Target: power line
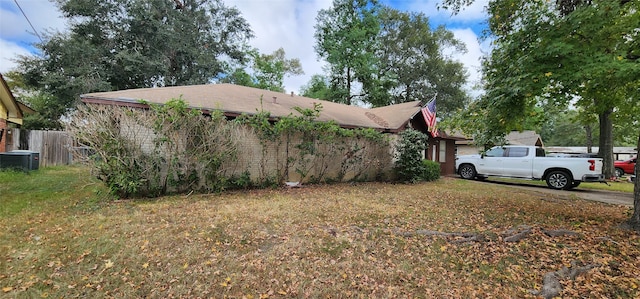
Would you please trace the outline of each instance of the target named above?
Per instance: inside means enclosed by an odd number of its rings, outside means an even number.
[[[20,10],[27,21],[38,38],[39,38],[42,43],[44,43],[44,42],[36,29],[31,22],[27,16],[24,11],[19,4],[17,0],[14,0],[15,3],[19,9]]]

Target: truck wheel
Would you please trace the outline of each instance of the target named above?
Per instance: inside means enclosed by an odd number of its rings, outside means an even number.
[[[624,174],[624,170],[620,168],[615,168],[614,175],[619,178],[620,176],[621,178]]]
[[[569,189],[573,187],[573,182],[571,177],[564,171],[553,171],[547,175],[546,182],[547,184],[550,188],[559,190],[564,189]]]
[[[463,179],[473,179],[476,175],[477,174],[475,169],[473,165],[467,164],[465,164],[461,166],[460,165],[459,174]]]

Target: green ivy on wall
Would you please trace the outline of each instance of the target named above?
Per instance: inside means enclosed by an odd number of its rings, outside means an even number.
[[[170,193],[205,192],[216,192],[229,189],[278,186],[294,178],[301,182],[324,182],[386,179],[391,159],[388,137],[372,129],[344,129],[334,122],[317,121],[323,108],[319,103],[310,108],[295,108],[296,114],[273,119],[268,111],[257,111],[252,115],[242,115],[234,120],[227,120],[222,111],[216,110],[205,116],[200,110],[190,108],[183,99],[178,98],[161,105],[146,103],[150,109],[140,109],[102,105],[84,105],[79,108],[68,124],[67,129],[79,142],[92,148],[96,152],[91,161],[96,173],[109,187],[112,192],[121,197],[153,197]],[[260,154],[258,172],[246,162],[248,151],[239,144],[246,139],[258,140]]]

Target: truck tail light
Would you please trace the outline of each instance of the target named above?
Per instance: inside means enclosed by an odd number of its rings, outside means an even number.
[[[590,171],[594,171],[595,169],[595,160],[588,160],[588,161],[590,164],[589,169]]]

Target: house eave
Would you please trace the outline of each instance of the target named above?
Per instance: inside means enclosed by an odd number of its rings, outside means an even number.
[[[2,115],[1,117],[6,119],[12,122],[22,124],[23,114],[18,103],[12,93],[7,83],[0,73],[0,80],[2,87],[0,95],[0,100],[5,108],[7,115]]]

